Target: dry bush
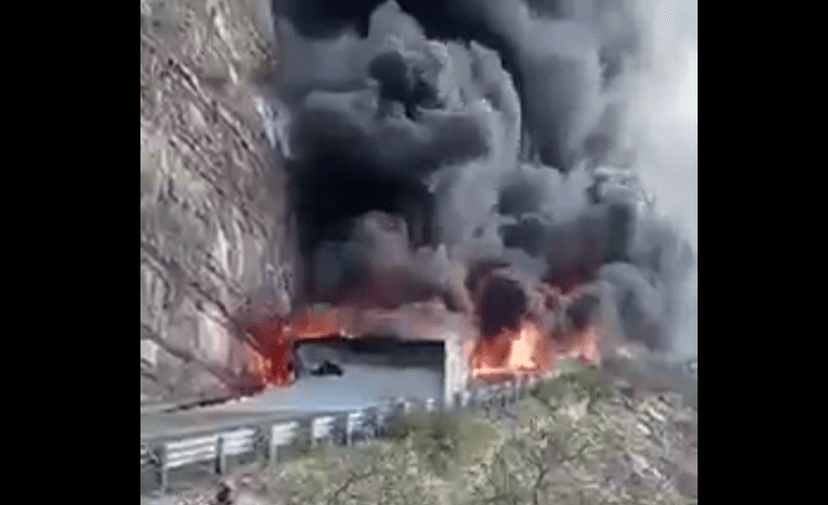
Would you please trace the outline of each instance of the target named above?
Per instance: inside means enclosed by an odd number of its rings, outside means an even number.
[[[681,461],[682,450],[696,448],[696,412],[662,397],[629,398],[602,388],[593,368],[585,367],[540,383],[528,398],[511,407],[510,415],[488,418],[451,414],[433,416],[415,415],[403,417],[390,438],[367,445],[346,447],[320,447],[267,473],[268,502],[277,505],[352,505],[369,503],[383,505],[468,505],[489,504],[518,505],[691,504],[697,501],[681,494],[695,496],[695,484],[689,488],[683,479],[696,477]]]

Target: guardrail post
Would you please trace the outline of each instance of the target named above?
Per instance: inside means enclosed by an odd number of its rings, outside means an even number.
[[[371,425],[370,430],[370,437],[373,439],[380,437],[380,425],[379,427],[380,417],[379,406],[374,406],[369,410],[370,414]]]
[[[381,407],[380,411],[378,411],[378,419],[379,435],[384,437],[389,435],[390,431],[390,425],[394,422],[399,419],[399,404],[392,402],[385,402]]]
[[[270,465],[274,466],[278,464],[282,455],[283,448],[295,443],[297,436],[297,432],[303,433],[298,422],[294,421],[292,422],[269,425],[269,430],[270,434],[268,451]]]
[[[311,425],[311,443],[313,448],[320,446],[320,445],[329,446],[335,434],[335,430],[336,416],[325,415],[314,418]]]
[[[380,403],[376,409],[376,414],[374,419],[375,427],[375,437],[379,438],[385,436],[386,432],[385,426],[387,421],[388,413],[388,407],[387,403]]]
[[[524,382],[523,387],[523,393],[524,397],[528,397],[530,392],[531,384],[531,379],[527,378]]]
[[[269,448],[268,461],[269,465],[273,467],[278,464],[279,452],[278,445],[271,439],[269,443]]]
[[[224,475],[226,470],[226,458],[224,448],[224,439],[220,433],[217,439],[217,445],[216,449],[217,455],[217,463],[216,470],[218,475]]]
[[[158,463],[159,465],[159,484],[160,492],[164,495],[167,491],[168,485],[167,462],[167,453],[165,445],[161,445],[158,451],[159,459]]]
[[[257,461],[262,458],[269,458],[269,447],[270,435],[269,430],[264,426],[258,424],[255,428],[255,438],[254,447]],[[267,462],[267,459],[264,461]]]
[[[348,434],[348,429],[349,413],[345,412],[336,417],[338,426],[335,433],[336,441],[336,445],[343,445],[345,446],[349,445]]]

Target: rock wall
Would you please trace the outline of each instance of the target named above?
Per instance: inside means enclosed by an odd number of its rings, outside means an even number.
[[[243,366],[253,349],[233,327],[230,314],[265,281],[265,265],[292,261],[284,192],[285,180],[256,108],[267,95],[256,83],[275,68],[266,1],[142,1],[141,60],[141,402],[170,401],[225,395],[244,382]]]

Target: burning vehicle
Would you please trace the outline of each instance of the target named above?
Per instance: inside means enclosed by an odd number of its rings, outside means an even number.
[[[341,376],[343,372],[341,367],[329,361],[325,360],[315,368],[311,369],[308,373],[315,376],[334,375]],[[298,377],[298,371],[297,374]]]
[[[694,311],[683,292],[695,259],[684,237],[656,213],[654,198],[640,186],[637,163],[672,162],[672,156],[648,156],[627,144],[653,141],[635,119],[622,117],[644,96],[634,96],[639,62],[647,59],[634,1],[557,2],[534,0],[359,0],[286,0],[270,3],[279,68],[256,82],[255,98],[238,92],[245,113],[225,115],[222,98],[211,104],[191,87],[215,82],[214,78],[189,80],[187,58],[168,60],[177,71],[168,73],[160,46],[142,33],[142,111],[158,118],[142,122],[142,151],[165,144],[144,132],[145,126],[172,140],[149,165],[160,178],[142,198],[142,401],[256,393],[265,388],[293,388],[303,381],[349,381],[356,367],[383,365],[438,371],[445,397],[469,383],[507,381],[550,373],[562,359],[610,363],[633,341],[647,352],[669,352],[677,339],[695,339],[694,330],[678,331],[681,314]],[[268,261],[278,267],[266,270],[262,288],[240,303]],[[178,96],[195,104],[191,114],[164,104]],[[253,98],[263,124],[246,125],[253,111],[247,98]],[[236,43],[219,34],[209,40],[231,49]],[[295,278],[282,279],[282,266],[295,272]],[[197,177],[178,178],[178,168]]]
[[[441,376],[442,400],[448,402],[470,384],[515,381],[551,373],[559,359],[597,360],[600,334],[597,317],[595,296],[586,287],[566,294],[541,283],[533,286],[512,267],[482,264],[466,279],[474,310],[468,313],[450,311],[439,297],[427,302],[406,304],[392,309],[374,307],[315,305],[286,318],[272,317],[253,322],[250,331],[261,344],[263,355],[254,355],[251,368],[256,371],[261,382],[285,388],[303,377],[348,376],[350,367],[373,366],[431,369]]]
[[[333,9],[333,2],[315,1],[329,16],[307,19],[296,1],[273,6],[281,39],[291,53],[291,68],[276,83],[283,127],[275,144],[291,177],[291,215],[295,225],[297,282],[289,293],[295,310],[271,312],[247,319],[242,329],[256,342],[249,367],[263,383],[285,386],[302,377],[347,376],[350,359],[401,361],[420,352],[423,360],[443,370],[446,396],[470,382],[511,380],[550,373],[561,358],[599,362],[625,342],[637,342],[650,351],[669,351],[674,339],[683,283],[694,260],[682,238],[654,213],[654,198],[642,188],[634,168],[609,166],[622,149],[614,119],[621,105],[610,89],[623,68],[623,51],[635,52],[636,44],[619,45],[619,36],[635,37],[633,19],[625,36],[620,25],[604,26],[604,20],[629,14],[620,3],[597,3],[589,19],[572,20],[531,14],[519,0],[462,2],[450,9],[419,1],[361,3],[345,10]],[[497,21],[507,11],[511,13],[509,25]],[[425,351],[434,343],[440,352]]]

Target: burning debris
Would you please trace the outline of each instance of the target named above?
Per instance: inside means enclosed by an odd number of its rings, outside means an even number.
[[[614,88],[639,54],[638,25],[631,2],[589,2],[591,9],[576,11],[520,0],[461,0],[448,4],[416,0],[347,2],[302,0],[302,10],[299,0],[275,3],[274,13],[290,67],[278,84],[280,107],[287,115],[282,151],[291,170],[302,274],[293,296],[303,308],[293,313],[258,318],[247,327],[263,350],[252,367],[267,382],[286,385],[295,376],[294,343],[331,335],[362,335],[371,330],[370,318],[380,314],[392,325],[438,324],[451,313],[465,321],[458,328],[471,377],[483,379],[549,373],[561,357],[595,362],[618,341],[638,341],[651,350],[671,350],[682,285],[694,260],[685,241],[653,214],[653,198],[641,190],[634,169],[635,161],[621,141],[619,118],[626,104]],[[328,307],[319,311],[306,308],[321,301]],[[619,169],[605,165],[624,158]],[[336,371],[323,365],[316,372]]]

